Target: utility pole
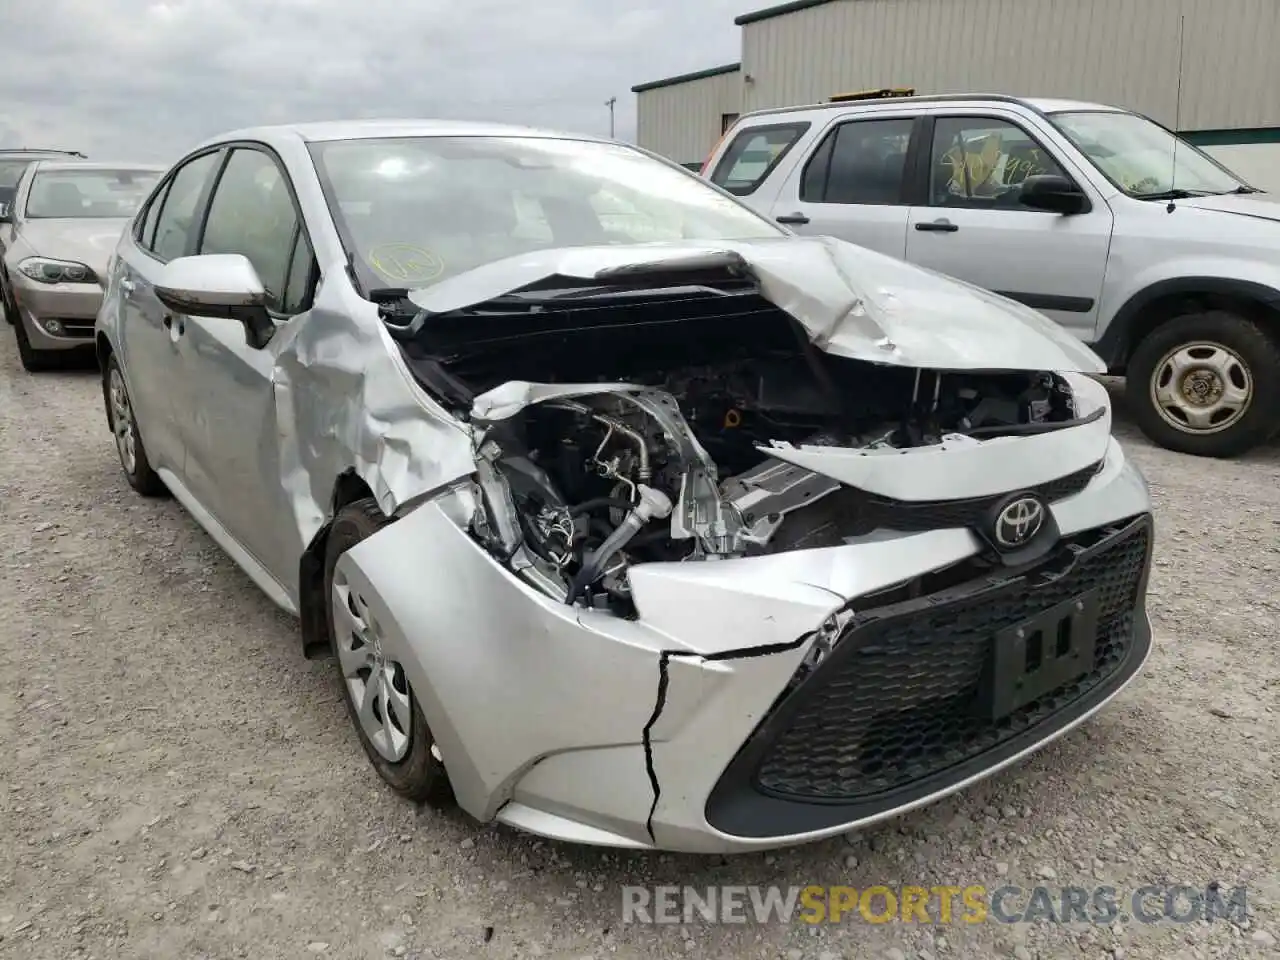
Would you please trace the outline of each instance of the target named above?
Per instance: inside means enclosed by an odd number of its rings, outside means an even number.
[[[615,106],[618,98],[615,95],[605,102],[605,106],[609,109],[609,135],[610,139],[615,139]]]

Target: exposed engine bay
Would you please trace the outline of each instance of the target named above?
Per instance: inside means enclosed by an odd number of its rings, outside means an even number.
[[[1059,374],[1033,371],[953,371],[874,363],[829,354],[816,347],[799,321],[763,297],[757,284],[713,271],[705,276],[686,273],[660,284],[648,274],[610,285],[571,283],[562,278],[465,309],[418,317],[396,335],[412,370],[425,387],[473,427],[480,498],[471,531],[492,554],[535,586],[563,602],[632,614],[627,569],[643,562],[709,560],[840,544],[877,528],[858,508],[866,493],[768,454],[775,443],[880,451],[1048,432],[1079,423],[1071,388]],[[531,402],[509,419],[482,420],[472,410],[477,396],[513,382],[560,384],[600,383],[600,392]]]
[[[855,410],[843,410],[846,390],[829,397],[804,367],[753,363],[723,368],[684,369],[663,375],[658,386],[546,400],[485,431],[477,455],[483,507],[475,517],[474,534],[514,571],[558,599],[628,615],[631,611],[627,572],[633,563],[716,559],[840,544],[848,537],[870,532],[859,516],[861,493],[822,475],[767,455],[770,441],[845,448],[900,449],[939,443],[948,437],[998,434],[1022,426],[1042,429],[1074,417],[1070,388],[1056,374],[963,374],[862,365],[866,400]]]

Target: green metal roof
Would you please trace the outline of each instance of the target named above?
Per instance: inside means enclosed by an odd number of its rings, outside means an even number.
[[[631,88],[632,93],[641,93],[647,91],[737,72],[741,69],[741,63],[733,63],[640,84]]]
[[[767,8],[741,15],[734,20],[735,25],[741,26],[754,23],[833,2],[833,0],[790,0],[790,2],[783,3]]]

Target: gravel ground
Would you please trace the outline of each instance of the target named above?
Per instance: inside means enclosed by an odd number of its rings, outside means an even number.
[[[1277,621],[1280,554],[1280,450],[1268,449],[1240,462],[1205,462],[1154,449],[1123,422],[1119,428],[1150,479],[1157,507],[1157,558],[1150,592],[1157,646],[1145,674],[1103,714],[1022,766],[878,830],[790,851],[728,859],[619,853],[561,845],[412,808],[380,787],[347,724],[331,664],[302,661],[296,631],[172,501],[144,502],[126,487],[107,432],[96,373],[24,374],[8,328],[0,326],[0,951],[0,958],[587,957],[937,958],[1186,958],[1276,956],[1280,927],[1277,844]],[[1206,924],[886,924],[644,925],[622,924],[622,885],[746,884],[1113,886],[1123,893],[1144,884],[1181,882],[1200,888],[1248,886],[1249,917]]]

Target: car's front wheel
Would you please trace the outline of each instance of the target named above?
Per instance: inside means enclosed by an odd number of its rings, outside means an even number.
[[[0,308],[2,308],[7,322],[11,325],[16,325],[18,316],[17,306],[7,281],[3,276],[0,276]]]
[[[404,671],[387,642],[385,632],[358,589],[337,570],[338,560],[344,553],[391,522],[370,497],[343,507],[336,515],[326,541],[324,576],[329,638],[343,689],[347,710],[364,749],[377,772],[393,790],[411,800],[441,807],[454,799],[442,758]]]
[[[138,429],[135,415],[121,367],[113,354],[108,358],[103,374],[103,387],[109,425],[114,436],[118,457],[129,484],[141,495],[150,497],[163,496],[168,490],[151,466]]]
[[[1181,315],[1158,326],[1137,345],[1128,363],[1126,393],[1138,427],[1156,444],[1178,452],[1211,457],[1230,457],[1245,453],[1274,434],[1280,409],[1280,347],[1272,335],[1250,319],[1224,310],[1212,310]]]
[[[14,306],[13,323],[20,361],[24,369],[29,372],[42,372],[52,368],[54,359],[53,352],[37,350],[32,345],[24,322]],[[6,304],[6,315],[10,313]]]

